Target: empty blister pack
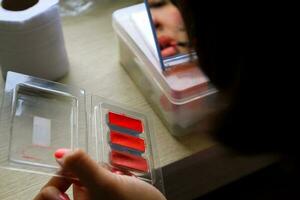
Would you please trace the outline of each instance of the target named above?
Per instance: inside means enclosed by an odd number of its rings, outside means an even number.
[[[76,149],[82,149],[88,153],[92,158],[100,164],[105,165],[113,172],[124,175],[133,176],[152,184],[163,192],[163,184],[161,170],[159,166],[159,159],[155,147],[154,136],[148,118],[143,114],[129,109],[125,106],[110,101],[98,96],[92,95],[87,95],[85,90],[13,72],[9,72],[7,76],[1,108],[0,150],[0,167],[8,169],[58,176],[59,167],[53,155],[57,149],[64,148],[75,150]]]

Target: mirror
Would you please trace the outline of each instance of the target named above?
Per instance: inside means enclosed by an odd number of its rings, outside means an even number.
[[[171,0],[145,0],[145,2],[150,20],[152,29],[161,65],[163,71],[170,67],[181,65],[185,63],[189,63],[192,61],[197,59],[196,53],[194,51],[191,47],[188,36],[182,16],[178,8]]]

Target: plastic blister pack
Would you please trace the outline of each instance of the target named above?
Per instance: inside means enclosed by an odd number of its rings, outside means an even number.
[[[148,117],[125,106],[117,104],[100,97],[92,95],[87,95],[84,90],[77,88],[13,72],[8,72],[1,109],[0,156],[0,167],[8,169],[58,176],[59,166],[56,162],[54,156],[55,151],[60,148],[66,148],[74,150],[79,148],[85,151],[96,161],[100,164],[106,165],[112,172],[125,175],[134,176],[156,186],[159,190],[163,191],[163,184],[161,171],[159,165],[159,159],[155,147],[154,135]]]

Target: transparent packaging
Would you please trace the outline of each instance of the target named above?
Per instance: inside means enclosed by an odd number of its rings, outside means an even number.
[[[4,92],[1,108],[0,123],[0,168],[3,168],[41,174],[59,176],[59,166],[55,160],[54,155],[55,151],[60,148],[66,148],[74,150],[79,148],[85,151],[96,161],[100,164],[105,165],[112,171],[120,174],[134,176],[155,186],[163,192],[163,181],[158,157],[155,146],[155,138],[148,117],[125,106],[107,100],[101,97],[92,95],[87,95],[83,89],[81,89],[13,72],[8,72]]]
[[[160,62],[157,55],[151,49],[145,40],[146,36],[149,44],[149,33],[152,34],[150,22],[147,16],[147,11],[144,3],[143,3],[118,10],[113,13],[113,26],[119,42],[119,50],[120,62],[129,75],[133,80],[161,119],[169,130],[174,136],[181,136],[190,133],[199,131],[206,128],[206,117],[215,112],[223,105],[218,105],[217,98],[217,91],[195,63],[188,65],[173,67],[165,71],[161,71]],[[144,22],[143,35],[140,30],[137,26],[136,21],[141,21],[132,19],[137,16],[140,17],[144,16]],[[154,43],[154,37],[153,36],[152,46]]]
[[[61,1],[60,2],[60,10],[61,16],[73,16],[78,15],[85,11],[86,11],[91,8],[91,7],[94,3],[94,1],[92,0],[63,0]]]

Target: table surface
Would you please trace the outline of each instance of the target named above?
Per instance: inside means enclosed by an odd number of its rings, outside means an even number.
[[[274,161],[275,157],[267,155],[259,156],[248,158],[231,153],[210,139],[207,133],[192,134],[179,138],[173,137],[168,131],[159,119],[133,82],[118,62],[118,46],[117,39],[112,27],[112,12],[118,9],[141,2],[132,0],[114,1],[102,1],[98,0],[90,11],[77,16],[63,18],[63,28],[66,46],[70,62],[70,72],[63,78],[59,82],[79,87],[84,89],[89,93],[107,98],[121,103],[137,109],[146,113],[152,118],[155,130],[156,144],[160,158],[160,162],[164,172],[167,196],[171,199],[188,199],[207,192],[229,182],[269,164]],[[5,170],[0,170],[0,199],[4,200],[17,199],[32,199],[49,177],[35,174],[30,174]],[[182,181],[189,183],[190,187],[176,184],[181,174]],[[189,169],[193,169],[199,167],[198,173],[188,174]],[[202,177],[201,182],[189,181],[196,176]],[[1,89],[5,83],[1,79],[0,83]],[[209,171],[212,176],[207,176]],[[194,185],[200,186],[195,189]],[[177,172],[181,172],[179,176]]]

